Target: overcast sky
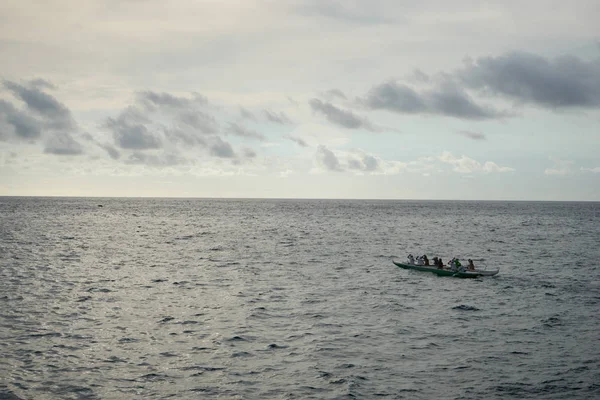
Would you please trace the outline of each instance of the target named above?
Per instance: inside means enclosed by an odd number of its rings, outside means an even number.
[[[600,1],[479,1],[328,0],[181,0],[174,3],[156,0],[52,1],[3,0],[0,13],[0,195],[336,198],[403,199],[600,200]]]

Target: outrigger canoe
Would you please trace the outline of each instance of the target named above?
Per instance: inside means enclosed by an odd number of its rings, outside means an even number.
[[[462,278],[477,278],[483,276],[489,276],[496,275],[500,270],[481,270],[458,272],[453,271],[446,269],[438,269],[437,267],[412,264],[408,264],[402,263],[392,260],[395,265],[401,268],[406,269],[429,272],[436,274],[440,276],[448,276]]]

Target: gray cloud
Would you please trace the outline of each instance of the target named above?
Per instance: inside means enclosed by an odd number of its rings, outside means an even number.
[[[109,144],[101,144],[100,147],[104,149],[109,155],[112,159],[116,160],[120,158],[120,152],[113,146]]]
[[[150,91],[137,92],[135,104],[123,109],[119,115],[106,120],[105,127],[112,132],[115,144],[120,149],[131,150],[124,162],[131,164],[145,164],[151,166],[165,166],[185,163],[185,159],[178,155],[176,149],[186,149],[180,154],[188,156],[194,147],[202,149],[204,153],[213,157],[229,159],[234,163],[239,163],[257,156],[253,149],[246,148],[240,150],[240,155],[236,154],[231,144],[222,138],[222,134],[261,140],[265,139],[264,135],[245,127],[241,124],[230,122],[224,132],[220,130],[218,121],[206,110],[210,103],[203,96],[195,94],[191,97],[176,96],[169,93],[158,93]],[[119,150],[105,146],[101,146],[114,159],[120,157]],[[271,113],[271,117],[285,122],[285,114]],[[240,115],[250,118],[255,116],[240,107]],[[165,149],[166,153],[161,156],[151,150]]]
[[[201,111],[195,110],[186,110],[179,113],[176,118],[183,123],[205,134],[213,134],[217,132],[219,128],[215,118]]]
[[[430,112],[459,118],[479,120],[505,116],[505,114],[495,111],[488,107],[477,105],[463,89],[448,81],[441,85],[439,89],[431,92],[428,94],[430,106]]]
[[[593,108],[600,106],[600,59],[588,62],[573,56],[563,56],[551,60],[534,54],[522,52],[515,52],[496,57],[483,57],[467,64],[457,75],[467,87],[481,90],[487,93],[510,98],[519,102],[530,103],[549,108],[566,108],[570,107]]]
[[[116,119],[108,118],[106,122],[106,127],[113,133],[113,137],[118,146],[124,149],[140,150],[161,148],[162,144],[160,138],[155,134],[150,132],[144,124],[149,122],[148,118],[137,109],[133,107],[129,107],[124,110],[121,113]]]
[[[173,108],[177,109],[186,108],[199,105],[204,105],[208,104],[208,100],[200,94],[194,93],[192,98],[190,98],[175,96],[165,92],[159,93],[151,91],[142,91],[137,93],[137,99],[139,103],[144,105],[148,110],[155,110],[158,108]]]
[[[355,159],[351,159],[349,160],[348,161],[348,166],[350,169],[354,169],[361,170],[363,166],[360,160]]]
[[[219,137],[214,137],[209,145],[210,154],[217,157],[222,158],[234,158],[235,154],[231,145],[227,142],[223,140]]]
[[[464,130],[462,131],[458,131],[457,133],[461,135],[469,138],[475,140],[485,140],[486,138],[485,134],[482,133],[469,131]]]
[[[323,102],[318,99],[314,98],[309,101],[309,103],[313,111],[323,114],[330,122],[348,129],[358,129],[362,128],[371,131],[379,131],[371,122],[366,119],[358,117],[351,112],[340,109],[327,102]]]
[[[203,96],[194,92],[190,97],[176,96],[165,92],[141,91],[136,93],[136,100],[134,105],[127,107],[115,118],[107,118],[104,126],[112,132],[114,141],[118,148],[130,150],[148,150],[162,148],[169,148],[169,144],[175,145],[209,147],[208,139],[219,133],[219,126],[215,118],[202,109],[209,105],[209,101]],[[136,162],[140,163],[144,162],[144,158],[136,157]],[[109,152],[110,157],[115,158],[115,152]],[[157,165],[152,158],[146,160]]]
[[[433,90],[418,92],[406,85],[389,82],[375,86],[368,92],[364,99],[359,99],[360,103],[373,110],[385,110],[407,114],[428,113],[449,116],[458,118],[480,120],[506,116],[506,114],[485,106],[481,106],[475,103],[466,91],[449,79],[445,79]]]
[[[295,137],[287,135],[286,137],[297,144],[302,147],[309,147],[309,146],[305,141],[300,138]]]
[[[364,166],[364,170],[367,171],[373,171],[378,169],[379,167],[379,160],[374,157],[370,155],[365,155],[362,160]]]
[[[252,158],[256,157],[257,154],[256,153],[253,149],[249,148],[244,148],[242,151],[244,157],[247,158]]]
[[[265,136],[259,133],[252,130],[246,128],[235,123],[230,123],[229,127],[227,131],[230,135],[231,134],[238,136],[243,137],[260,140],[265,140]]]
[[[369,172],[376,171],[379,167],[379,160],[373,156],[369,155],[365,155],[359,160],[355,159],[351,159],[347,162],[350,169],[354,169]]]
[[[165,130],[165,135],[171,142],[176,144],[180,143],[187,147],[199,146],[203,147],[207,146],[207,142],[205,138],[198,134],[198,131],[192,130],[173,129]]]
[[[5,136],[8,140],[10,130],[18,139],[27,140],[35,140],[41,136],[41,122],[36,119],[17,109],[10,103],[0,99],[0,123],[6,127],[0,130],[0,139]]]
[[[24,109],[19,109],[11,103],[0,99],[0,128],[4,132],[0,132],[0,139],[5,140],[12,136],[20,140],[33,141],[43,138],[45,145],[44,152],[48,154],[63,155],[77,155],[83,153],[83,147],[72,137],[78,127],[71,115],[71,111],[54,97],[42,90],[55,87],[49,82],[41,79],[37,79],[24,85],[9,81],[4,81],[3,85],[16,98],[22,101],[25,105]]]
[[[427,107],[421,96],[411,88],[407,86],[393,82],[388,82],[374,87],[368,92],[363,102],[369,108],[375,110],[386,110],[401,113],[418,113],[427,111]]]
[[[9,81],[4,81],[4,87],[8,89],[15,96],[24,102],[28,110],[44,118],[45,125],[50,128],[60,130],[67,130],[71,131],[75,129],[76,125],[71,116],[69,109],[52,96],[39,89],[45,86],[40,84],[38,79],[38,85],[33,85],[25,86]],[[45,80],[46,85],[50,85]]]
[[[331,99],[340,98],[346,100],[347,98],[346,96],[341,90],[337,89],[330,89],[322,94],[322,97],[329,100]]]
[[[319,145],[316,152],[316,158],[318,165],[322,166],[328,170],[335,171],[342,171],[339,161],[334,153],[326,147],[322,145]]]
[[[419,69],[415,69],[409,78],[411,80],[415,82],[422,83],[426,83],[430,81],[430,77],[425,73]]]
[[[50,154],[61,155],[78,155],[83,153],[82,146],[71,137],[71,135],[65,132],[58,132],[54,134],[47,137],[45,145],[44,153]]]
[[[241,106],[239,111],[242,118],[247,119],[254,121],[257,121],[256,116],[251,112],[242,107]]]
[[[275,123],[282,124],[290,124],[293,122],[282,112],[278,112],[280,113],[269,111],[271,110],[264,110],[265,117],[270,121]]]

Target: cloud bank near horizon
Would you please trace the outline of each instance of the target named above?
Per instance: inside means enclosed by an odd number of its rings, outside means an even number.
[[[275,137],[260,130],[269,124],[293,129],[310,121],[300,112],[294,119],[282,110],[274,110],[272,106],[250,109],[237,105],[215,105],[205,96],[195,92],[185,95],[145,90],[136,92],[133,101],[117,113],[97,123],[102,128],[93,133],[83,132],[69,108],[52,94],[57,88],[47,80],[38,79],[20,83],[7,80],[3,81],[3,90],[13,99],[0,99],[0,142],[43,143],[43,153],[60,156],[79,156],[92,152],[94,147],[103,150],[108,159],[128,165],[141,165],[156,167],[192,165],[204,159],[229,160],[234,166],[251,162],[261,155],[261,145],[288,140],[305,149],[310,148],[305,138],[287,133]],[[341,129],[376,133],[401,131],[374,122],[358,113],[374,114],[384,111],[399,116],[433,115],[474,122],[520,117],[513,111],[532,106],[553,112],[575,110],[596,111],[600,105],[600,59],[586,60],[574,56],[550,58],[523,52],[511,52],[499,56],[467,59],[461,68],[430,75],[418,70],[411,80],[392,80],[373,85],[364,95],[351,99],[340,88],[323,91],[305,102],[312,114],[312,120],[323,121]],[[327,145],[317,144],[313,153],[316,165],[324,171],[364,173],[388,173],[393,170],[386,161],[373,154],[344,155]],[[498,165],[492,161],[478,162],[466,156],[458,157],[444,152],[437,160],[452,167],[454,171],[464,173],[482,172],[486,173],[515,171],[512,167]],[[490,136],[475,130],[466,129],[453,132],[474,141],[487,142]],[[545,175],[564,176],[566,168],[546,168]],[[581,167],[580,172],[595,172],[595,167]],[[511,103],[513,110],[507,111],[497,106]]]

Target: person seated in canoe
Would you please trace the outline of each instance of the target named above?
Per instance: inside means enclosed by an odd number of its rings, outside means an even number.
[[[423,259],[425,267],[426,266],[430,266],[430,264],[429,260],[426,255],[423,255]]]
[[[415,260],[413,255],[411,254],[409,254],[408,257],[408,263],[412,265],[413,264],[415,263]]]
[[[441,257],[439,258],[436,257],[437,261],[436,259],[436,264],[434,265],[436,265],[438,269],[444,269],[444,265]]]
[[[470,271],[474,271],[475,269],[475,267],[472,259],[468,259],[468,264],[467,269]]]
[[[460,262],[457,258],[453,258],[450,263],[451,267],[451,270],[454,272],[463,272],[464,270],[464,268]]]
[[[417,265],[421,266],[425,265],[425,263],[423,257],[424,256],[417,256],[416,262],[417,260]]]
[[[465,272],[466,270],[465,266],[462,265],[458,258],[454,258],[453,260],[456,272]]]

